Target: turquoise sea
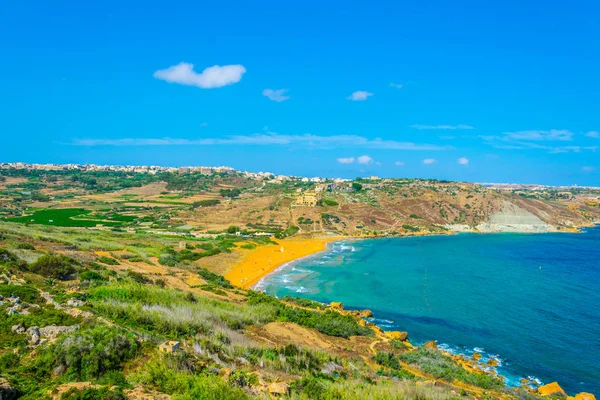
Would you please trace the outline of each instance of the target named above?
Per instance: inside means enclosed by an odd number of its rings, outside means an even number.
[[[580,234],[464,234],[448,236],[335,241],[326,251],[286,265],[262,280],[255,288],[279,296],[290,295],[304,297],[323,302],[340,301],[348,308],[371,309],[374,313],[374,321],[384,329],[409,331],[410,340],[418,344],[435,338],[440,346],[455,352],[469,355],[476,351],[500,359],[499,373],[505,376],[510,384],[518,387],[520,378],[531,377],[545,383],[557,380],[570,395],[582,391],[600,394],[600,228],[592,228]]]

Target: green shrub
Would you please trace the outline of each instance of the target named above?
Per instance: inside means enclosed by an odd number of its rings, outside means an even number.
[[[399,362],[397,357],[392,353],[387,353],[379,351],[372,359],[378,364],[389,368],[398,370],[402,368]]]
[[[171,254],[164,254],[159,257],[158,262],[162,265],[173,267],[177,266],[179,263],[179,259],[177,255]]]
[[[282,239],[286,237],[291,236],[298,232],[300,228],[298,226],[294,225],[289,225],[284,231],[275,233],[275,237],[279,239]]]
[[[107,281],[107,278],[95,271],[84,271],[79,274],[79,277],[81,281]]]
[[[421,229],[418,227],[407,224],[405,224],[401,226],[406,230],[414,232],[417,232]]]
[[[0,248],[0,264],[5,264],[11,262],[16,262],[19,258],[7,250],[2,248]]]
[[[29,266],[29,271],[47,277],[51,277],[57,279],[64,280],[77,271],[76,267],[77,263],[76,261],[63,255],[57,255],[52,254],[48,255],[45,255],[39,258],[39,259]]]
[[[470,373],[463,368],[454,360],[438,351],[421,347],[418,350],[404,353],[398,356],[401,360],[419,367],[420,369],[436,378],[443,379],[450,382],[455,379],[481,387],[485,389],[500,389],[505,385],[499,378],[483,373]]]
[[[200,286],[200,289],[214,293],[218,295],[226,296],[228,294],[220,288],[220,287],[213,284],[204,284]]]
[[[210,199],[206,200],[202,200],[194,202],[192,205],[193,208],[204,207],[214,206],[220,204],[220,200],[213,199]]]
[[[143,274],[134,271],[128,270],[127,273],[127,277],[128,277],[135,282],[143,284],[152,283],[152,280]]]
[[[257,246],[255,244],[249,243],[245,243],[247,244],[244,244],[240,246],[241,248],[251,250],[256,248]]]
[[[363,189],[363,185],[357,182],[352,182],[352,189],[357,192],[362,190]]]
[[[100,326],[89,330],[77,332],[60,338],[56,343],[42,349],[34,365],[35,372],[47,376],[60,371],[71,381],[88,381],[100,378],[108,372],[121,370],[124,362],[138,355],[139,346],[133,335],[119,332],[115,327]]]
[[[223,381],[219,376],[206,373],[194,373],[186,363],[176,359],[172,356],[164,356],[147,363],[143,371],[132,377],[135,382],[156,388],[159,392],[168,394],[177,399],[224,400],[245,400],[250,398],[248,394],[242,388],[234,387],[227,382]]]
[[[244,372],[246,371],[236,370],[229,376],[228,381],[232,386],[241,387],[239,388],[247,387],[258,384],[258,379],[256,374]]]
[[[327,390],[326,386],[319,380],[313,377],[306,377],[302,379],[292,383],[291,388],[295,391],[300,393],[305,396],[309,399],[316,399],[314,400],[324,399],[325,394]],[[341,397],[330,397],[333,399],[341,399]]]
[[[299,306],[304,307],[316,309],[324,309],[325,307],[323,304],[309,299],[302,298],[296,297],[286,296],[282,298],[282,301],[295,304]]]
[[[39,304],[43,302],[38,290],[32,286],[26,285],[0,285],[0,294],[4,297],[8,297],[12,295],[19,297],[21,301],[29,303],[34,303]]]
[[[221,275],[216,274],[211,272],[204,268],[199,268],[197,272],[203,279],[210,283],[229,289],[233,288],[230,282]]]
[[[230,234],[234,234],[240,231],[240,227],[238,226],[232,226],[234,225],[230,226],[226,229],[226,232]]]
[[[369,328],[360,326],[353,316],[343,315],[337,312],[329,310],[321,313],[316,311],[309,310],[287,306],[275,298],[259,292],[250,291],[248,294],[249,304],[268,304],[276,307],[277,311],[277,320],[285,322],[293,322],[306,327],[313,328],[327,335],[347,338],[351,336],[369,336],[373,334]]]
[[[326,198],[322,199],[322,204],[326,205],[327,206],[335,206],[339,205],[339,203],[335,201],[330,199],[324,199]]]
[[[196,248],[204,250],[212,250],[214,247],[212,243],[206,242],[207,243],[202,243],[197,245]]]
[[[105,256],[101,256],[96,259],[100,262],[101,262],[108,265],[119,265],[119,263],[116,259],[109,257]]]
[[[232,188],[234,189],[220,189],[220,194],[222,197],[237,198],[241,193],[241,189],[237,188]]]
[[[35,247],[29,243],[25,242],[20,242],[17,246],[18,249],[31,250],[35,250]]]
[[[61,395],[60,400],[125,400],[126,398],[124,392],[119,387],[113,390],[105,387],[96,389],[97,388],[88,388],[81,390],[74,387]]]

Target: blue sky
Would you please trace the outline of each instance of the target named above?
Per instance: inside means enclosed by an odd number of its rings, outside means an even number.
[[[494,3],[477,1],[337,2],[162,2],[3,1],[0,5],[0,129],[0,161],[173,165],[227,165],[244,170],[313,176],[360,176],[427,177],[473,181],[600,185],[600,32],[597,26],[600,4],[592,1],[560,2],[507,1]]]

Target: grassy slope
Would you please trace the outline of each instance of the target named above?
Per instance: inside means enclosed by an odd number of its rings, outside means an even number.
[[[37,398],[48,393],[65,390],[72,382],[89,381],[98,386],[88,390],[87,398],[117,398],[137,386],[178,398],[235,399],[265,396],[272,382],[288,382],[290,398],[311,399],[415,398],[426,399],[441,399],[461,397],[500,398],[533,396],[525,392],[515,393],[504,388],[500,381],[491,376],[466,371],[454,360],[438,352],[408,349],[405,345],[376,338],[370,330],[359,326],[354,318],[328,311],[311,302],[289,300],[285,303],[264,295],[232,288],[218,276],[202,273],[206,285],[204,289],[174,290],[150,276],[123,271],[116,266],[96,263],[88,250],[71,253],[76,271],[69,280],[59,281],[30,273],[36,262],[24,263],[14,256],[21,242],[33,243],[35,250],[27,250],[40,255],[60,245],[53,240],[64,237],[64,229],[51,227],[14,229],[14,224],[0,224],[0,247],[9,250],[0,255],[0,270],[28,281],[23,286],[0,285],[0,294],[18,294],[25,303],[38,304],[29,308],[30,315],[21,313],[0,319],[0,372],[26,398]],[[26,335],[12,333],[10,328],[18,324],[42,327],[50,325],[80,325],[79,331],[63,335],[34,349],[27,345]],[[158,352],[157,345],[165,340],[180,340],[184,348],[172,356]],[[90,312],[89,316],[73,317],[65,301],[74,297],[86,300],[82,310]],[[104,231],[102,239],[90,238],[93,246],[112,241],[121,242],[128,236]],[[51,294],[64,309],[57,309],[39,296],[40,290]],[[300,340],[290,340],[289,332],[300,331],[300,338],[315,337],[309,346]],[[164,239],[146,238],[145,246],[154,246]],[[441,386],[417,383],[432,380],[446,383]],[[183,267],[164,267],[171,272]],[[191,264],[185,268],[200,273]],[[36,239],[42,229],[44,240]]]

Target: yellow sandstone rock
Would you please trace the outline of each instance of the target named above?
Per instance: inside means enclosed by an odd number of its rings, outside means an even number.
[[[391,339],[395,339],[397,340],[404,341],[408,339],[408,332],[392,331],[388,331],[390,332],[385,332],[386,337],[390,338]]]
[[[344,309],[343,304],[340,302],[332,302],[331,301],[330,306],[333,310],[339,311],[343,311]]]
[[[385,334],[384,332],[379,326],[375,325],[371,325],[369,326],[377,335],[381,336],[385,336]]]
[[[490,358],[487,363],[488,366],[493,367],[497,366],[499,365],[498,360],[494,359],[495,358]]]
[[[546,385],[540,386],[537,390],[539,394],[545,396],[553,394],[557,394],[566,395],[565,391],[561,388],[557,382],[553,382]]]
[[[273,382],[275,383],[271,383],[268,387],[268,390],[270,394],[279,395],[285,395],[287,394],[289,390],[289,386],[287,383],[283,382]]]
[[[472,358],[473,360],[478,361],[479,361],[482,356],[482,354],[475,352],[474,354],[473,352]]]
[[[569,399],[582,400],[596,400],[594,394],[583,392],[577,394],[573,397],[569,396]]]
[[[438,349],[437,343],[434,341],[429,341],[424,344],[424,347],[429,349],[436,350]]]
[[[360,311],[359,316],[365,318],[371,318],[373,315],[372,311],[367,309],[368,310],[364,310]]]

